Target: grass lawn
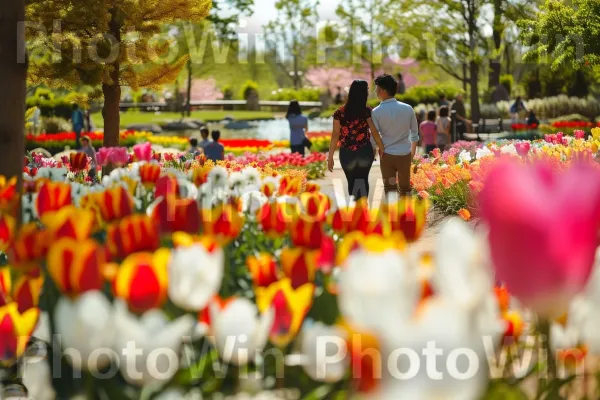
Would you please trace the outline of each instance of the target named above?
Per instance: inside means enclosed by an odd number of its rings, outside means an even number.
[[[190,118],[201,120],[205,122],[215,122],[222,121],[225,117],[229,116],[237,120],[257,120],[274,118],[275,114],[271,112],[259,111],[220,111],[193,111]],[[124,128],[129,125],[136,124],[160,124],[168,121],[181,119],[181,114],[172,112],[162,112],[158,113],[134,111],[121,112],[120,126]],[[101,113],[96,113],[92,114],[93,125],[97,128],[102,128],[104,124]]]

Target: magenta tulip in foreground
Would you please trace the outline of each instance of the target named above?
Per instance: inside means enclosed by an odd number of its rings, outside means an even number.
[[[511,294],[542,316],[560,316],[565,312],[572,297],[583,289],[590,276],[594,262],[600,227],[600,171],[589,165],[577,165],[562,173],[553,170],[546,164],[531,165],[505,159],[497,165],[489,175],[480,196],[481,215],[489,228],[489,244],[497,280],[506,284]]]

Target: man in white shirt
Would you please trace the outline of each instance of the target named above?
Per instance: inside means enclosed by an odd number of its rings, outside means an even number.
[[[384,153],[380,161],[380,165],[386,194],[398,191],[401,195],[410,195],[412,191],[410,184],[410,175],[412,160],[415,154],[419,138],[418,124],[414,110],[410,105],[397,101],[395,97],[398,84],[392,76],[386,74],[378,77],[375,81],[377,97],[381,100],[381,104],[373,110],[372,115],[373,121],[380,133],[384,146]]]

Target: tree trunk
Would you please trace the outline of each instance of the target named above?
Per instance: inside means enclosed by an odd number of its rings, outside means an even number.
[[[104,140],[103,145],[106,147],[112,147],[119,146],[120,132],[120,102],[121,98],[120,75],[120,64],[118,60],[111,64],[113,69],[110,73],[110,82],[106,82],[102,84],[102,88],[104,96],[104,104],[102,112],[104,123]],[[121,40],[121,27],[118,18],[116,9],[111,9],[111,20],[109,26],[110,32],[120,46]]]
[[[502,6],[503,0],[494,0],[494,15],[492,36],[494,44],[494,51],[489,61],[488,88],[493,90],[499,85],[501,72],[501,50],[503,30],[502,18],[503,12]]]
[[[479,122],[480,113],[479,100],[478,86],[479,70],[479,66],[475,60],[471,60],[469,64],[470,76],[469,75],[470,83],[470,90],[471,112],[471,120],[475,123]]]
[[[294,86],[297,91],[300,87],[299,74],[299,67],[298,56],[299,55],[295,54],[293,60],[294,78],[293,76]]]
[[[465,94],[466,96],[467,90],[468,78],[467,69],[467,65],[468,64],[464,63],[462,65],[462,70],[463,80],[462,78],[463,91]]]
[[[186,109],[186,113],[189,118],[191,115],[191,104],[192,82],[192,74],[193,72],[192,67],[192,63],[191,59],[189,59],[187,65],[188,76],[187,85],[187,92]]]
[[[17,176],[19,192],[21,192],[23,163],[25,149],[24,136],[24,122],[27,65],[23,56],[25,45],[25,33],[23,28],[20,29],[18,23],[24,21],[25,9],[25,0],[12,0],[4,3],[0,10],[0,86],[3,91],[3,96],[0,96],[0,174],[9,177]]]

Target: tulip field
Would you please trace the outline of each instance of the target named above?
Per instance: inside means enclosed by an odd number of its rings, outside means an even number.
[[[260,153],[233,154],[216,164],[199,157],[153,152],[151,141],[134,139],[138,133],[123,133],[132,146],[98,149],[98,163],[113,170],[94,182],[89,173],[90,158],[75,152],[59,160],[28,154],[20,194],[14,177],[0,177],[0,369],[3,386],[24,386],[31,398],[188,399],[268,391],[281,398],[314,399],[376,398],[387,399],[561,399],[571,395],[597,399],[600,393],[598,370],[593,362],[600,353],[597,329],[600,323],[600,198],[599,127],[590,132],[550,135],[539,141],[458,142],[448,150],[415,158],[412,173],[413,197],[387,199],[377,208],[364,200],[344,204],[328,197],[312,179],[324,176],[324,155],[316,152],[305,158],[292,154]],[[449,217],[432,227],[432,212]]]

